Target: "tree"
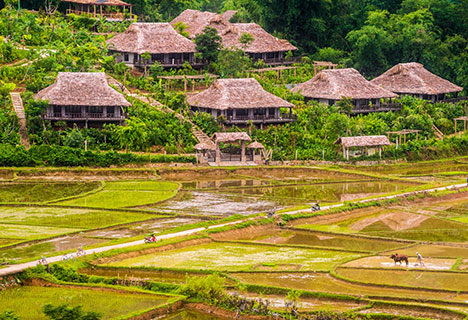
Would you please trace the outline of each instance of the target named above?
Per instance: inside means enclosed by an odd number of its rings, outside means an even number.
[[[64,137],[63,142],[64,145],[67,146],[74,148],[81,148],[83,145],[85,140],[80,130],[77,129],[73,129]]]
[[[98,313],[92,311],[88,312],[83,311],[81,306],[72,307],[68,307],[68,305],[64,304],[60,305],[56,307],[51,304],[46,304],[43,308],[43,313],[47,316],[52,320],[100,320],[102,316]]]
[[[219,51],[222,45],[222,38],[218,34],[217,29],[207,26],[202,33],[196,36],[194,40],[195,42],[197,51],[201,53],[203,59],[209,63],[216,61],[218,57]]]
[[[251,60],[241,49],[235,48],[229,49],[224,49],[220,51],[217,61],[214,66],[218,73],[223,78],[236,77],[240,77],[244,71],[248,69],[251,65]]]
[[[180,22],[178,22],[174,24],[174,28],[178,33],[187,38],[189,38],[190,35],[186,30],[188,27],[186,23],[182,22],[178,21]]]
[[[243,32],[239,39],[240,44],[241,43],[243,50],[244,50],[254,41],[254,37],[249,33],[245,32]]]
[[[5,311],[1,313],[0,314],[0,320],[20,320],[20,318],[12,311]]]

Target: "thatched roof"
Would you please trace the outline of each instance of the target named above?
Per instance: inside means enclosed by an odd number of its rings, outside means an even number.
[[[187,9],[169,23],[174,26],[176,23],[181,22],[187,25],[187,29],[185,29],[189,34],[192,39],[197,35],[203,33],[203,30],[208,26],[215,28],[219,34],[225,29],[230,26],[229,21],[222,17],[223,16],[216,13],[199,11],[197,10]]]
[[[255,23],[233,23],[230,27],[224,30],[221,34],[223,41],[223,47],[231,47],[233,46],[241,49],[248,53],[280,52],[285,51],[293,51],[298,49],[286,40],[277,38],[271,35],[262,28],[262,27]],[[244,45],[239,42],[241,35],[245,33],[251,34],[254,40],[244,49]]]
[[[385,72],[381,75],[371,81],[371,82],[395,93],[420,94],[434,95],[439,94],[462,91],[464,89],[430,72],[419,63],[412,62],[410,63],[401,63],[396,65]]]
[[[265,149],[265,147],[260,143],[256,141],[253,142],[247,146],[247,148],[252,149]]]
[[[196,46],[192,41],[179,34],[169,23],[133,23],[125,32],[118,34],[107,41],[110,48],[120,52],[127,52],[141,54],[148,52],[152,54],[171,53],[192,53],[196,52]]]
[[[131,104],[127,101],[123,95],[108,85],[106,74],[97,72],[90,73],[72,72],[60,72],[57,77],[55,83],[37,93],[34,97],[35,99],[48,100],[50,105],[81,106],[131,106]]]
[[[342,137],[337,139],[334,144],[341,144],[346,147],[366,147],[381,146],[390,145],[390,143],[387,137],[388,136],[381,135],[379,136],[364,136],[346,137]]]
[[[203,151],[204,150],[213,150],[215,149],[214,145],[209,145],[211,144],[201,142],[201,143],[196,144],[194,147],[195,150]]]
[[[215,109],[219,110],[234,109],[261,108],[269,108],[294,107],[294,105],[264,90],[257,80],[252,78],[246,78],[242,79],[218,79],[207,89],[195,95],[188,97],[187,101],[189,105],[204,108]]]
[[[212,138],[215,142],[215,143],[222,142],[227,142],[248,141],[252,141],[252,140],[249,135],[245,132],[218,132],[214,134]]]
[[[79,4],[98,5],[117,6],[131,6],[133,5],[120,0],[63,0],[63,2],[75,3]]]
[[[238,11],[236,10],[228,10],[221,14],[221,15],[225,20],[229,21]]]
[[[339,100],[345,97],[353,99],[370,99],[393,98],[398,96],[392,92],[382,88],[368,81],[356,70],[352,68],[347,68],[345,69],[333,69],[323,70],[318,73],[311,79],[303,83],[296,86],[291,90],[294,92],[299,92],[304,96],[310,98],[326,99]]]
[[[271,35],[256,23],[230,23],[229,20],[235,12],[228,11],[221,15],[216,13],[187,9],[169,23],[173,25],[178,22],[184,23],[188,26],[186,30],[192,38],[199,34],[203,33],[204,28],[208,26],[215,28],[222,39],[224,47],[228,48],[233,46],[241,49],[249,53],[277,52],[282,51],[298,50],[286,40],[279,39]],[[252,35],[254,40],[250,45],[245,48],[239,41],[243,33],[248,33]]]

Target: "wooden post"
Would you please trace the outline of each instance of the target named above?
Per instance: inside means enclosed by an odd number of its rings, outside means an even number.
[[[246,162],[245,149],[245,141],[241,141],[241,161],[242,163]]]
[[[188,91],[187,90],[187,79],[184,75],[184,92]]]
[[[416,131],[416,140],[418,140],[418,131]]]
[[[96,5],[94,5],[94,17],[96,17]]]
[[[404,134],[404,145],[406,142],[406,131]]]
[[[130,6],[130,19],[132,19],[132,6]]]
[[[220,143],[216,142],[216,147],[215,156],[216,160],[215,158],[216,163],[218,163],[218,165],[221,161],[221,154],[219,144]]]
[[[343,144],[343,158],[346,159],[346,148]]]
[[[382,147],[380,146],[378,147],[379,151],[379,157],[381,160],[381,155]]]
[[[401,146],[401,133],[399,133],[399,143]]]
[[[349,148],[345,149],[347,150],[347,159],[349,162]]]
[[[468,120],[464,119],[464,129],[465,133],[467,129],[467,121]]]
[[[296,67],[294,67],[294,77],[296,77]]]

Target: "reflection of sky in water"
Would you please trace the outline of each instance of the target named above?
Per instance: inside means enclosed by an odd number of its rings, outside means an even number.
[[[343,201],[367,197],[400,190],[410,186],[406,184],[384,181],[371,181],[331,183],[299,184],[275,185],[263,180],[217,180],[209,181],[185,182],[182,187],[186,190],[180,192],[175,198],[152,207],[160,212],[168,212],[213,215],[249,214],[269,211],[273,209],[277,210],[288,206],[312,204],[317,201],[326,202]]]

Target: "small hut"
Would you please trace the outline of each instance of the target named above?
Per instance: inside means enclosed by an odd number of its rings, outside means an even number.
[[[215,149],[214,144],[210,144],[203,142],[202,142],[195,145],[194,148],[196,152],[196,154],[197,162],[203,164],[208,163],[210,159],[209,155],[210,151],[216,150]]]
[[[345,137],[341,137],[336,140],[334,144],[341,144],[343,148],[343,157],[347,160],[349,160],[350,153],[350,149],[354,149],[351,152],[351,156],[357,156],[366,155],[370,156],[376,153],[376,150],[378,150],[379,156],[381,158],[382,147],[384,146],[391,145],[387,137],[388,136],[379,135],[381,136],[365,136]]]
[[[65,121],[71,123],[83,124],[87,127],[89,122],[92,125],[101,124],[105,122],[116,122],[123,123],[126,118],[126,114],[123,109],[132,105],[125,99],[124,95],[109,86],[106,74],[97,72],[92,73],[72,72],[59,72],[57,77],[55,83],[37,93],[34,98],[37,100],[47,100],[49,104],[46,111],[44,118],[52,121]]]
[[[396,65],[385,72],[381,75],[371,81],[374,84],[400,95],[409,95],[435,102],[445,99],[446,94],[451,93],[458,93],[464,89],[430,72],[419,63],[413,62],[410,63],[401,63]]]
[[[256,141],[253,142],[247,146],[247,148],[252,150],[253,161],[257,163],[262,161],[261,154],[262,153],[258,153],[257,155],[257,150],[262,150],[266,148],[260,143]]]
[[[218,132],[213,135],[213,139],[216,145],[216,149],[215,162],[219,164],[220,162],[225,161],[239,161],[243,163],[247,162],[248,160],[253,161],[253,159],[247,159],[246,154],[246,142],[252,141],[249,135],[245,132]],[[234,153],[222,153],[220,147],[220,143],[227,144],[240,144],[241,149],[240,154]]]
[[[257,124],[266,124],[291,122],[295,120],[295,115],[292,114],[292,109],[294,105],[264,90],[257,80],[249,77],[244,79],[219,79],[207,89],[195,95],[188,97],[187,101],[193,112],[206,112],[211,114],[215,118],[222,116],[227,124],[241,124],[245,125],[250,121]],[[289,113],[283,114],[279,113],[281,108],[289,108]]]
[[[125,32],[118,34],[107,41],[111,54],[117,54],[117,62],[123,62],[129,65],[139,67],[145,67],[156,62],[165,67],[181,67],[187,62],[193,66],[202,65],[194,60],[194,56],[196,49],[195,43],[181,35],[168,23],[133,23]],[[146,53],[150,53],[150,57],[147,61],[141,56]]]
[[[376,111],[389,111],[381,103],[381,99],[392,98],[398,97],[393,92],[389,91],[367,81],[358,71],[353,68],[347,68],[345,69],[332,69],[322,70],[309,80],[292,88],[292,92],[299,92],[308,100],[314,99],[322,103],[332,105],[344,98],[350,98],[354,106],[353,113],[362,113]]]
[[[84,14],[89,15],[95,18],[103,17],[111,21],[121,21],[127,19],[132,20],[136,17],[132,13],[132,7],[133,5],[120,0],[63,0],[64,3],[68,3],[69,5],[68,9],[66,10],[66,14],[77,14],[79,15]]]
[[[216,13],[187,9],[170,22],[173,26],[177,23],[183,23],[187,25],[186,30],[192,38],[202,33],[207,26],[215,28],[222,39],[223,46],[227,48],[232,47],[239,48],[248,54],[254,62],[262,59],[267,65],[275,65],[287,63],[284,58],[284,54],[289,51],[294,51],[298,49],[286,40],[280,39],[273,36],[267,32],[260,26],[254,23],[230,23],[229,20],[235,13],[235,11],[228,11],[221,15]],[[253,41],[248,44],[241,44],[240,39],[243,34],[249,34],[253,37]]]

